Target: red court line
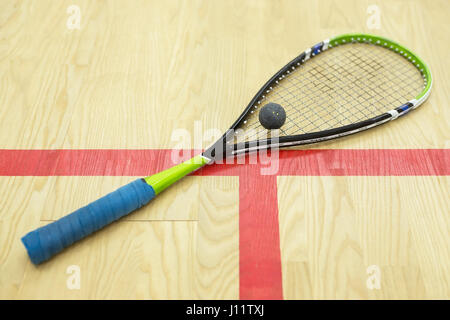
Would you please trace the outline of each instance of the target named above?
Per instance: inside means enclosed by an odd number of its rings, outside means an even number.
[[[261,300],[268,299],[283,299],[282,286],[281,255],[280,251],[278,213],[277,190],[276,176],[263,176],[249,172],[244,179],[241,175],[239,182],[239,235],[240,269],[240,299],[257,299]],[[254,192],[256,187],[258,191]]]
[[[317,150],[280,150],[279,155],[279,169],[276,175],[353,176],[376,176],[393,175],[397,176],[434,175],[449,175],[450,169],[449,163],[450,155],[449,149],[345,149]],[[124,150],[93,149],[71,150],[66,149],[54,150],[16,150],[0,149],[0,176],[145,176],[161,170],[175,164],[171,159],[174,151],[167,149],[145,150]],[[248,165],[232,165],[223,164],[208,166],[194,174],[198,175],[241,176]],[[261,164],[249,164],[262,170],[268,166]],[[189,158],[191,151],[184,151],[185,158]]]
[[[240,225],[239,229],[240,257],[240,299],[282,299],[281,263],[279,241],[277,192],[276,175],[352,176],[408,176],[423,175],[430,176],[449,175],[449,149],[348,149],[328,150],[316,149],[314,150],[283,150],[279,152],[279,161],[272,161],[271,166],[276,165],[275,175],[261,176],[261,170],[267,168],[263,161],[253,164],[226,164],[207,166],[193,174],[195,175],[224,176],[239,176],[240,191],[239,195]],[[146,176],[175,164],[172,157],[176,151],[164,149],[158,150],[109,150],[105,149],[77,150],[10,150],[0,149],[0,176]],[[192,152],[184,150],[184,158],[189,158]]]

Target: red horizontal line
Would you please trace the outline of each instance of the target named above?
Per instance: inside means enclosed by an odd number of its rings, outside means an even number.
[[[281,262],[279,240],[276,177],[261,177],[261,170],[269,168],[263,157],[255,164],[223,164],[208,166],[194,173],[199,175],[240,176],[239,250],[240,254],[240,299],[282,299]],[[284,150],[279,152],[279,161],[269,162],[275,169],[274,175],[325,175],[330,176],[363,175],[449,175],[449,149],[384,149],[356,150],[338,149],[336,150]],[[0,176],[144,176],[157,172],[174,164],[172,159],[179,151],[165,149],[157,150],[13,150],[0,149]],[[183,159],[192,156],[191,151],[183,151]],[[251,158],[247,157],[245,162],[251,162]],[[256,189],[260,192],[248,192]]]
[[[273,175],[356,176],[410,176],[421,175],[434,176],[449,175],[449,149],[317,149],[313,150],[279,150],[279,161],[269,162],[274,168]],[[189,158],[192,152],[188,150],[181,151],[168,149],[137,150],[121,149],[68,149],[46,150],[28,150],[0,149],[0,176],[144,176],[152,174],[179,162],[171,160],[174,154],[180,152],[184,159]],[[247,156],[245,164],[217,164],[205,167],[194,174],[199,175],[238,176],[245,173],[264,174],[260,170],[270,168],[263,160],[259,161],[255,164],[248,164],[250,160]]]

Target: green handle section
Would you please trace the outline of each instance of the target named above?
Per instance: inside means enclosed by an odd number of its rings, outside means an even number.
[[[174,183],[188,174],[200,168],[209,162],[207,159],[200,155],[198,155],[189,160],[177,165],[173,167],[160,172],[148,177],[144,178],[147,184],[149,184],[154,190],[156,194],[158,194]]]

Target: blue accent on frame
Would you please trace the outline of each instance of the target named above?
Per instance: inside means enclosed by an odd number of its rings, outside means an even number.
[[[316,54],[320,53],[321,50],[323,45],[322,43],[318,43],[320,44],[316,44],[312,49],[312,51],[316,56]]]
[[[405,104],[401,106],[400,107],[401,110],[404,111],[405,111],[410,108],[410,106],[408,102],[407,104]]]

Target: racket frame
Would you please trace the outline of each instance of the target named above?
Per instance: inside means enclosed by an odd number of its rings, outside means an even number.
[[[401,45],[393,41],[383,37],[367,34],[354,33],[352,34],[345,34],[329,39],[324,40],[309,48],[292,60],[271,77],[256,94],[238,118],[218,141],[206,149],[202,154],[202,156],[212,161],[239,154],[265,149],[296,146],[315,143],[342,137],[363,131],[396,119],[416,108],[426,100],[430,93],[432,85],[432,79],[431,72],[428,67],[415,53]],[[366,43],[380,46],[397,53],[401,55],[412,63],[421,73],[424,79],[424,89],[413,99],[395,107],[391,110],[371,118],[362,121],[336,128],[316,132],[277,137],[275,140],[271,138],[252,141],[239,144],[229,144],[235,131],[245,120],[250,111],[260,104],[264,94],[268,93],[284,78],[292,71],[299,67],[307,61],[326,50],[333,47],[351,43]]]

